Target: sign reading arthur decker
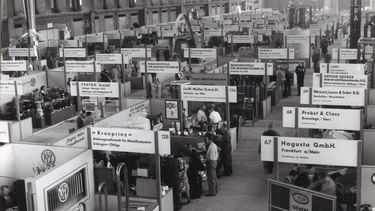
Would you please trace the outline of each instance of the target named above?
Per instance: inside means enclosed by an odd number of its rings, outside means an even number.
[[[118,83],[102,82],[78,82],[79,84],[79,93],[81,97],[85,96],[90,97],[114,97],[118,98],[119,96],[119,87]],[[77,92],[76,83],[72,81],[71,86],[71,95],[73,96],[77,96]]]
[[[367,89],[368,87],[368,75],[356,75],[336,74],[315,73],[313,75],[313,87],[343,87],[362,88]]]
[[[295,128],[297,122],[298,128],[323,129],[321,128],[328,129],[354,130],[360,130],[361,114],[361,110],[337,109],[308,108],[283,107],[283,127]],[[295,113],[297,109],[298,114],[298,118],[296,119]]]

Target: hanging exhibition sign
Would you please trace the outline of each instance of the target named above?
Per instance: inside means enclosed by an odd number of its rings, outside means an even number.
[[[66,72],[94,72],[94,61],[67,61],[65,62]]]
[[[357,60],[357,49],[332,49],[332,59],[338,59],[340,56],[340,60]]]
[[[195,85],[181,85],[181,99],[184,100],[190,101],[209,102],[226,102],[226,86],[215,86]],[[229,97],[228,101],[231,103],[236,103],[237,101],[237,90],[236,86],[229,86],[228,89],[229,93]]]
[[[106,41],[107,40],[103,40],[107,38],[107,36],[102,33],[98,33],[100,34],[92,34],[84,36],[86,37],[84,41],[88,43],[102,43]]]
[[[274,140],[277,140],[277,154],[278,162],[287,163],[311,164],[318,165],[348,166],[357,167],[357,158],[358,142],[354,140],[326,139],[291,137],[282,137],[262,136],[261,139],[261,161],[274,161]]]
[[[27,57],[29,56],[29,52],[30,52],[30,56],[35,57],[35,52],[33,48],[8,48],[8,53],[10,57]]]
[[[240,62],[230,62],[229,65],[229,70],[231,75],[273,75],[273,63],[260,63]]]
[[[1,60],[1,71],[27,71],[27,61],[21,60],[15,60],[9,61],[5,60]]]
[[[321,63],[320,66],[320,71],[321,73],[340,74],[345,74],[360,75],[364,75],[366,70],[366,64],[347,64],[341,63],[343,64],[337,63],[328,63],[330,64],[325,63]]]
[[[102,64],[122,64],[122,55],[120,54],[96,54],[96,61],[100,62]]]
[[[324,211],[336,211],[336,196],[329,195],[296,186],[294,185],[268,179],[269,189],[269,206],[270,210],[277,210],[300,211],[317,211],[315,210]]]
[[[259,59],[294,59],[295,57],[295,51],[294,49],[280,48],[273,48],[275,49],[269,48],[258,48],[258,57]],[[289,58],[288,57],[288,50],[289,52]]]
[[[335,87],[323,88],[319,88],[301,87],[301,93],[300,102],[301,104],[324,105],[348,106],[364,106],[365,102],[365,89],[359,88],[339,88]],[[311,98],[311,103],[310,101]]]
[[[122,30],[118,31],[120,32],[122,36],[127,37],[132,37],[137,36],[137,31],[125,29],[126,30]]]
[[[150,130],[129,129],[125,128],[115,128],[91,127],[91,145],[93,150],[115,151],[122,152],[142,153],[151,154],[155,154],[155,135],[154,131]],[[169,131],[158,131],[159,150],[159,154],[164,155],[170,155],[170,136]]]
[[[209,58],[216,59],[217,57],[217,50],[214,48],[185,48],[184,51],[184,58],[189,58],[189,49],[190,51],[190,57],[193,58]]]
[[[298,128],[321,129],[329,129],[352,130],[360,130],[361,116],[361,110],[340,109],[306,108],[283,107],[283,127],[295,128],[297,126]],[[295,112],[297,112],[297,118]]]
[[[320,33],[321,35],[321,30],[319,29],[310,29],[309,32],[310,30],[310,35],[313,36],[321,36]]]
[[[63,55],[62,48],[60,48],[59,51],[59,56],[61,57],[65,56],[67,58],[85,58],[87,57],[86,53],[86,49],[84,48],[64,48],[64,53]]]
[[[227,79],[227,75],[225,74],[215,74],[197,73],[190,73],[190,80],[192,85],[222,85],[224,86],[228,84]]]
[[[121,54],[123,54],[132,58],[145,58],[146,56],[146,52],[145,48],[121,48]],[[147,58],[151,58],[151,48],[147,48]]]
[[[305,44],[310,42],[310,36],[296,35],[287,35],[287,39],[286,40],[288,44]]]
[[[209,22],[205,22],[204,24],[203,22],[203,27],[206,28],[218,28],[218,24],[216,23]]]
[[[266,35],[267,36],[271,36],[272,34],[272,30],[270,29],[253,29],[253,32],[258,32],[258,34]]]
[[[79,84],[79,95],[82,97],[111,97],[118,98],[119,96],[119,85],[118,83],[104,82],[78,82]],[[71,95],[73,96],[77,96],[77,91],[76,82],[71,82]]]
[[[207,30],[204,30],[204,36],[210,37],[215,36],[222,36],[222,30],[220,29],[211,29]]]
[[[0,142],[5,143],[10,143],[9,130],[9,123],[5,121],[0,121]]]
[[[368,87],[368,75],[353,75],[337,74],[313,73],[313,87],[343,87],[362,88],[367,89]]]
[[[179,72],[179,62],[175,61],[170,62],[166,61],[141,61],[140,64],[140,69],[141,73],[145,73],[145,63],[147,63],[147,72],[150,73],[170,73],[174,74]]]
[[[230,43],[254,43],[254,36],[250,35],[233,35],[231,39],[228,40],[232,42]]]
[[[1,80],[0,83],[0,93],[2,94],[6,94],[15,95],[15,81],[11,80]],[[23,93],[23,86],[22,81],[16,81],[17,87],[17,93],[18,95],[22,95]]]
[[[225,32],[235,32],[239,31],[239,26],[237,25],[224,25],[223,30]]]

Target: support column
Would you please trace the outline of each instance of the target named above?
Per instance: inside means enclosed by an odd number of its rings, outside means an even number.
[[[350,15],[350,48],[357,48],[357,44],[359,37],[360,39],[361,25],[361,0],[351,0]]]

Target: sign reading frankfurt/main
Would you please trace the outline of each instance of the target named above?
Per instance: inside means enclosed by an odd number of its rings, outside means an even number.
[[[146,56],[146,50],[143,48],[121,48],[121,54],[124,54],[132,58],[145,58]],[[151,48],[147,48],[147,57],[150,58],[151,58]]]
[[[339,74],[335,74],[313,73],[313,87],[345,87],[358,88],[362,88],[367,89],[368,87],[368,75],[353,75]]]
[[[357,141],[350,140],[305,138],[297,137],[299,138],[289,137],[276,137],[277,141],[277,146],[278,162],[289,163],[314,164],[319,165],[351,166],[357,166]],[[266,136],[261,136],[261,161],[274,161],[274,137]]]
[[[87,97],[114,97],[118,98],[119,96],[119,87],[118,83],[102,82],[78,82],[79,84],[79,95],[82,97],[86,96]],[[71,95],[73,96],[77,96],[77,91],[76,82],[71,82]]]
[[[1,71],[27,71],[27,61],[20,60],[10,61],[5,60],[1,60]]]
[[[150,61],[144,62],[146,61],[141,61],[140,63],[140,67],[141,73],[144,73],[145,71],[145,63],[147,63],[147,72],[150,73],[178,73],[179,71],[179,62],[175,61],[170,62],[166,61]]]
[[[182,100],[192,101],[209,102],[226,102],[226,86],[214,86],[194,85],[181,85],[181,96]],[[228,101],[232,103],[238,102],[237,101],[237,91],[236,86],[229,86],[229,97]]]
[[[62,48],[61,49],[60,47],[59,52],[60,57],[66,56],[64,57],[69,58],[84,58],[88,57],[86,55],[86,49],[84,48],[64,48],[64,53],[63,55]]]
[[[350,64],[328,63],[330,64],[325,63],[321,63],[320,66],[320,71],[321,73],[338,74],[343,74],[360,75],[364,75],[365,73],[366,65],[364,64]]]
[[[332,59],[338,59],[339,56],[340,58],[340,60],[356,60],[357,58],[357,49],[332,49]]]
[[[279,48],[272,49],[270,48],[259,48],[258,51],[258,58],[261,59],[288,59],[288,49],[289,51],[289,59],[294,59],[295,57],[295,51],[294,49],[290,49],[284,48],[285,49]]]
[[[324,88],[318,88],[302,87],[301,92],[300,103],[302,104],[323,105],[351,106],[364,106],[365,102],[365,89],[359,88],[338,88],[334,87]],[[311,103],[310,100],[310,94],[311,96]]]
[[[217,57],[217,50],[212,48],[185,48],[184,51],[184,58],[189,58],[189,49],[190,51],[190,57],[193,58],[209,58],[216,59]]]
[[[120,54],[96,54],[96,61],[100,62],[102,64],[122,64],[122,55]]]
[[[240,62],[230,62],[229,65],[229,70],[231,75],[273,75],[273,63],[260,63]]]
[[[294,128],[297,124],[298,128],[323,129],[321,128],[328,129],[355,130],[360,130],[361,116],[361,110],[337,109],[310,108],[301,108],[287,107],[283,107],[283,127]],[[296,111],[298,115],[298,118],[296,118]]]
[[[66,72],[94,72],[94,61],[67,61],[65,62]]]

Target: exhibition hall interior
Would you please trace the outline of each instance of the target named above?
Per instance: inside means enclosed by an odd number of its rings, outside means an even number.
[[[267,211],[375,211],[375,73],[375,6],[375,0],[0,0],[0,45],[1,50],[0,81],[0,211]]]

